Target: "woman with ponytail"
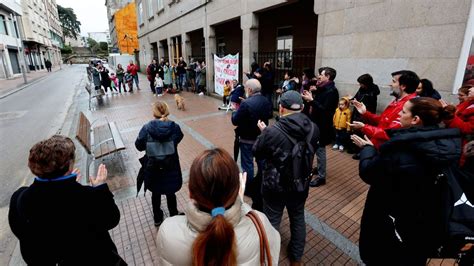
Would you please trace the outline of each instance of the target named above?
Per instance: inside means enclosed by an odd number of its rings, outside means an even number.
[[[361,222],[359,245],[360,253],[363,262],[368,265],[425,265],[428,257],[433,254],[439,243],[442,230],[441,207],[442,197],[434,181],[439,173],[441,168],[456,165],[461,154],[461,141],[459,129],[449,129],[441,128],[437,125],[443,120],[452,118],[452,114],[437,100],[427,97],[411,98],[405,103],[399,115],[402,128],[387,131],[390,139],[376,150],[368,138],[363,139],[353,134],[351,138],[356,145],[362,148],[360,155],[359,174],[363,181],[370,185],[366,200]]]
[[[189,180],[189,195],[191,200],[185,212],[185,216],[176,216],[166,219],[161,226],[157,235],[158,259],[157,265],[194,265],[198,266],[245,265],[260,265],[260,241],[256,226],[246,214],[250,211],[250,207],[242,201],[245,182],[245,174],[239,178],[239,169],[232,157],[224,150],[217,148],[216,149],[206,150],[193,161],[190,171]],[[254,211],[262,223],[268,240],[273,266],[278,264],[280,248],[280,235],[272,226],[264,214]],[[268,257],[264,257],[268,266]]]

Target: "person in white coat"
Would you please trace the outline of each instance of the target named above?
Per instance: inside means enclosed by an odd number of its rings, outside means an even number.
[[[161,225],[157,237],[158,265],[260,265],[260,241],[256,226],[246,214],[251,210],[250,206],[243,202],[243,196],[246,174],[239,174],[239,169],[230,154],[219,148],[205,151],[193,161],[190,171],[189,186],[189,193],[191,200],[183,216],[174,216],[166,219]],[[278,265],[281,241],[279,232],[273,228],[266,216],[262,212],[252,211],[256,213],[262,224],[269,243],[269,248],[273,265]],[[268,266],[269,259],[266,255],[265,260]]]

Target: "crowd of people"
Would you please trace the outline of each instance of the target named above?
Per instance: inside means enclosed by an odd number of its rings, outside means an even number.
[[[223,103],[234,106],[231,121],[235,126],[234,157],[221,148],[206,150],[195,158],[189,172],[189,201],[183,212],[179,212],[176,195],[184,183],[177,146],[184,136],[179,125],[169,119],[170,111],[166,102],[157,100],[152,107],[153,120],[142,127],[135,142],[136,150],[146,152],[140,160],[141,167],[137,179],[137,192],[144,184],[144,189],[151,191],[154,223],[157,228],[158,265],[266,265],[278,264],[281,245],[279,230],[285,207],[290,221],[290,239],[287,250],[291,265],[301,265],[306,239],[305,205],[311,188],[326,185],[327,172],[326,146],[339,151],[350,150],[359,161],[359,177],[370,186],[362,216],[359,244],[361,260],[367,265],[425,265],[427,258],[432,257],[443,240],[444,224],[441,218],[443,196],[437,186],[442,168],[454,167],[474,176],[474,87],[464,86],[459,89],[457,107],[446,103],[428,79],[421,79],[414,71],[402,70],[391,73],[390,91],[394,98],[380,114],[376,114],[379,89],[370,74],[361,75],[357,80],[359,87],[353,97],[348,95],[341,97],[335,83],[337,74],[334,68],[321,66],[316,73],[311,69],[304,69],[301,79],[289,70],[278,89],[273,88],[271,64],[265,63],[263,69],[254,64],[243,86],[236,80],[228,81]],[[120,257],[107,231],[119,224],[120,214],[106,183],[107,169],[101,164],[96,177],[91,177],[91,186],[83,186],[76,182],[80,173],[74,168],[74,145],[68,137],[54,136],[35,145],[30,151],[28,166],[37,177],[31,186],[20,188],[12,197],[9,214],[10,227],[19,239],[23,257],[28,264],[54,264],[121,265],[125,263]],[[155,95],[184,89],[188,80],[195,93],[206,93],[201,85],[205,80],[205,64],[192,62],[192,69],[181,59],[175,67],[162,60],[158,64],[154,59],[147,69],[150,88]],[[100,64],[91,70],[106,92],[114,81],[128,73],[139,89],[135,66],[132,61],[126,70],[111,76]],[[462,250],[465,254],[460,263],[472,265],[472,245]],[[161,204],[161,195],[165,195],[170,218],[165,219]],[[278,115],[273,124],[273,98],[278,98]],[[79,252],[84,245],[100,251],[87,254]],[[246,204],[245,195],[251,198],[252,206]],[[241,171],[236,163],[239,152]],[[258,169],[254,173],[254,160]]]

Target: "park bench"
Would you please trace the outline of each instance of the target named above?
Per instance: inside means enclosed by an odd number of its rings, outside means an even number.
[[[108,123],[94,127],[92,126],[97,120],[92,123],[92,124],[82,111],[79,115],[79,122],[76,137],[80,143],[85,149],[88,154],[86,165],[86,177],[89,178],[89,172],[90,164],[95,160],[114,153],[116,154],[125,148],[122,137],[115,123],[107,121]]]

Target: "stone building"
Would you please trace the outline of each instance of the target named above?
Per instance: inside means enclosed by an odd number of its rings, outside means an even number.
[[[61,62],[61,56],[60,49],[62,46],[62,30],[60,25],[56,2],[55,0],[21,0],[23,15],[21,18],[23,27],[23,40],[25,47],[25,56],[30,70],[37,70],[45,68],[45,60],[50,60],[55,66]]]
[[[361,74],[370,73],[378,84],[385,88],[391,79],[390,72],[402,69],[415,70],[421,77],[430,79],[444,96],[453,94],[461,84],[473,34],[473,4],[471,0],[453,0],[448,3],[443,0],[426,1],[422,0],[406,1],[374,0],[238,0],[234,1],[220,0],[136,0],[139,46],[139,62],[142,69],[154,58],[163,57],[171,61],[183,56],[188,61],[191,57],[204,59],[208,65],[207,78],[209,91],[213,91],[213,54],[240,53],[241,70],[248,71],[252,62],[256,61],[261,64],[266,61],[272,62],[276,72],[275,85],[287,69],[292,69],[298,76],[305,67],[316,68],[323,66],[331,66],[337,70],[336,83],[342,95],[355,93],[358,87],[356,79]],[[390,98],[387,90],[382,89],[380,105],[384,106]]]
[[[11,78],[21,73],[22,58],[21,53],[21,41],[18,30],[17,18],[22,15],[21,5],[18,1],[10,0],[0,2],[0,79]]]
[[[106,0],[105,4],[107,8],[107,13],[109,26],[111,45],[113,53],[126,53],[133,54],[133,51],[138,48],[137,27],[137,20],[135,8],[135,2],[132,0]]]

